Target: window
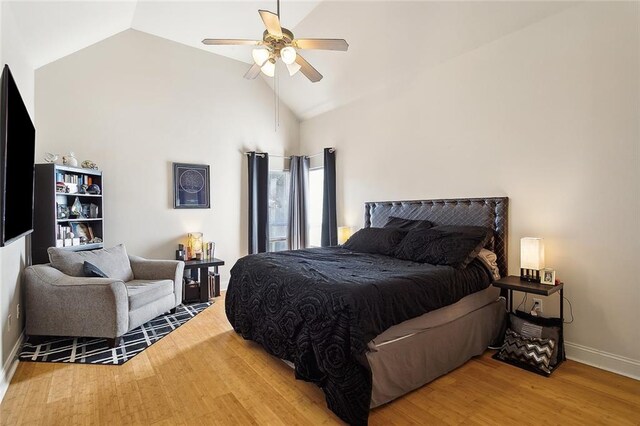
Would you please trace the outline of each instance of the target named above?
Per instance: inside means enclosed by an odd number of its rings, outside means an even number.
[[[289,185],[290,175],[289,171],[284,170],[282,171],[269,171],[269,178],[269,239],[268,252],[288,250],[287,228],[288,224],[289,192]]]
[[[322,218],[323,200],[324,168],[317,168],[311,169],[309,173],[309,188],[308,221],[309,225],[308,244],[309,247],[321,247]]]

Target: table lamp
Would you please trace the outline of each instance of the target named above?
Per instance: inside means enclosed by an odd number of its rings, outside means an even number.
[[[338,244],[342,245],[343,244],[350,238],[353,232],[352,233],[352,228],[347,226],[342,226],[338,228]]]
[[[540,270],[544,269],[545,265],[544,246],[544,242],[542,238],[526,237],[522,238],[520,243],[521,253],[520,257],[521,265],[521,280],[532,282],[540,282]]]
[[[196,259],[200,260],[203,256],[203,234],[199,232],[193,233],[188,233],[188,256],[189,260]]]

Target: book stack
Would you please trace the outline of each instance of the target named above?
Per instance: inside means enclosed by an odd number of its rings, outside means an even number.
[[[70,226],[66,226],[59,225],[57,226],[56,241],[56,247],[67,247],[71,246],[80,245],[80,238],[75,237]]]
[[[92,177],[87,175],[66,174],[60,171],[56,171],[56,182],[63,182],[69,189],[69,193],[78,193],[78,187],[82,185],[92,185],[93,181]]]

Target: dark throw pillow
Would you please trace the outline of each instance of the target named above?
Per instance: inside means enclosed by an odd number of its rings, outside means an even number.
[[[507,328],[504,342],[497,356],[500,359],[518,365],[527,366],[539,372],[550,374],[550,361],[556,344],[556,340],[531,337],[526,337]]]
[[[83,272],[85,277],[94,277],[109,278],[105,273],[92,263],[85,261],[83,264]]]
[[[486,228],[478,227],[463,227],[439,226],[429,229],[419,229],[411,230],[396,249],[395,256],[401,259],[410,260],[415,262],[428,263],[435,265],[445,265],[457,268],[464,268],[475,258],[491,237],[492,232]]]
[[[434,227],[436,229],[453,232],[459,232],[477,235],[484,235],[489,232],[489,237],[484,246],[482,247],[494,252],[495,252],[494,232],[489,228],[484,227],[480,226],[462,225],[442,225]]]
[[[402,218],[398,217],[390,216],[388,220],[384,226],[384,228],[396,228],[408,231],[412,229],[428,229],[433,226],[431,222],[427,220],[415,220]]]
[[[554,340],[555,342],[559,342],[560,332],[560,326],[543,325],[541,322],[551,322],[545,318],[534,318],[530,315],[519,311],[517,314],[510,313],[509,318],[509,328],[515,332],[525,337],[534,338],[538,338]],[[549,366],[554,367],[558,362],[558,353],[560,345],[556,344],[550,359]],[[527,318],[522,318],[519,316],[524,316]]]
[[[363,228],[358,231],[349,238],[343,247],[350,250],[364,253],[381,254],[389,256],[393,255],[398,245],[406,235],[406,232],[396,228]]]

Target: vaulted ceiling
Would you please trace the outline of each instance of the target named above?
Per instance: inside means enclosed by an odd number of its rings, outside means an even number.
[[[348,52],[306,51],[302,54],[325,76],[319,83],[311,83],[299,73],[290,78],[283,67],[279,72],[279,96],[300,119],[304,120],[353,101],[369,93],[398,85],[407,79],[418,78],[423,71],[480,47],[572,6],[569,2],[512,1],[508,2],[361,1],[310,1],[282,0],[281,5],[281,22],[298,37],[346,38],[350,46]],[[108,2],[83,1],[61,2],[54,1],[38,2],[6,2],[3,14],[11,14],[35,69],[122,31],[131,28],[251,64],[251,47],[204,46],[199,42],[204,38],[261,38],[263,27],[257,9],[276,10],[275,1],[171,1],[130,1]],[[273,85],[273,79],[264,77],[268,84]]]

